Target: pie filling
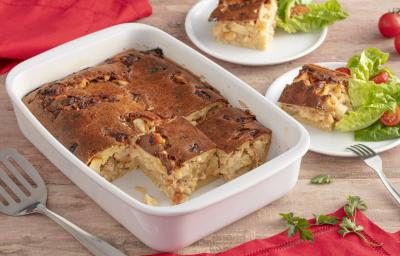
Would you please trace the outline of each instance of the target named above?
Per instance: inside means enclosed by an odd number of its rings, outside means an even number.
[[[235,21],[227,20],[221,20],[217,21],[213,28],[212,32],[215,39],[219,42],[228,44],[237,45],[242,47],[253,48],[262,50],[266,49],[272,40],[275,32],[275,19],[277,8],[277,4],[275,0],[273,0],[268,3],[264,3],[260,6],[258,19],[254,20]]]

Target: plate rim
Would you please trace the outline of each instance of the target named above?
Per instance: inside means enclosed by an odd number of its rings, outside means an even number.
[[[283,86],[278,82],[291,73],[298,70],[303,66],[298,66],[286,72],[279,76],[271,83],[266,92],[265,95],[266,98],[275,104],[277,104],[276,100],[272,96],[272,92],[276,87]],[[343,151],[339,152],[339,151],[324,150],[314,148],[310,142],[309,150],[313,152],[325,155],[340,157],[357,157],[357,155],[350,151]],[[373,150],[377,153],[381,153],[391,149],[399,145],[400,145],[400,138],[398,139],[391,140],[392,142],[387,141],[389,143]],[[313,63],[325,67],[329,67],[330,65],[335,66],[342,66],[347,64],[347,62],[338,61],[334,62],[319,62]],[[354,144],[357,144],[361,142],[354,141]],[[305,127],[308,133],[310,131]],[[305,126],[299,122],[303,127]],[[310,137],[311,140],[311,134]]]
[[[303,51],[293,56],[273,61],[262,62],[254,62],[243,60],[237,60],[228,56],[226,56],[215,51],[210,51],[209,48],[204,45],[195,35],[190,17],[192,17],[194,12],[201,6],[209,1],[215,1],[213,0],[200,0],[190,9],[185,18],[185,30],[186,34],[193,44],[197,46],[200,50],[211,56],[224,61],[231,63],[249,66],[263,66],[280,64],[289,62],[298,59],[307,55],[319,48],[325,40],[327,36],[328,31],[328,27],[322,29],[319,37],[315,44]]]

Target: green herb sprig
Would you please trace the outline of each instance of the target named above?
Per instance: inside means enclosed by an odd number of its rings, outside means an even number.
[[[361,200],[360,196],[348,196],[347,200],[347,204],[343,207],[347,217],[343,217],[341,223],[339,224],[340,230],[337,232],[343,237],[349,234],[353,233],[369,245],[373,247],[378,247],[383,245],[381,244],[373,243],[366,239],[366,237],[362,233],[363,229],[364,230],[363,226],[356,224],[356,215],[357,209],[364,212],[368,208],[365,202]]]
[[[362,232],[364,229],[362,225],[357,225],[356,220],[356,216],[357,210],[364,211],[368,208],[366,203],[358,196],[348,196],[346,206],[345,204],[344,209],[346,216],[342,218],[341,222],[339,224],[340,230],[339,228],[338,233],[343,237],[349,234],[353,233],[356,235],[366,243],[371,246],[374,247],[382,246],[382,243],[378,244],[370,241],[366,238]],[[300,236],[300,240],[304,240],[312,242],[314,241],[313,233],[310,229],[311,226],[326,225],[335,225],[338,223],[338,219],[335,217],[327,215],[321,215],[313,214],[315,220],[315,224],[312,224],[302,217],[296,216],[291,212],[289,213],[280,213],[280,216],[286,221],[286,225],[288,228],[288,237],[292,237],[298,232]]]
[[[280,213],[280,216],[287,222],[286,224],[288,228],[288,237],[293,237],[291,236],[295,235],[298,231],[300,236],[300,240],[304,240],[312,242],[314,241],[313,235],[310,229],[308,229],[312,226],[325,225],[335,225],[338,221],[336,217],[325,215],[318,215],[314,214],[315,220],[316,218],[316,223],[314,224],[309,223],[305,218],[300,217],[296,216],[291,212],[289,213]]]
[[[331,179],[330,175],[321,174],[323,175],[319,175],[314,177],[310,180],[310,183],[315,184],[327,184],[331,183]]]

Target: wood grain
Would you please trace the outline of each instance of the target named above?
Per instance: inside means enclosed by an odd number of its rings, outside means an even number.
[[[400,231],[400,208],[390,196],[374,173],[365,166],[360,160],[325,156],[310,152],[303,158],[299,181],[291,193],[256,212],[206,237],[181,251],[182,253],[217,252],[256,238],[263,238],[283,230],[284,226],[277,215],[281,212],[291,211],[310,218],[312,213],[324,213],[333,212],[344,204],[347,195],[352,194],[361,196],[368,204],[370,208],[365,214],[388,232]],[[121,226],[90,199],[47,160],[21,133],[17,126],[12,107],[5,90],[4,84],[5,76],[0,76],[0,148],[9,147],[17,148],[39,171],[48,185],[49,195],[48,207],[69,219],[88,231],[106,240],[129,255],[139,255],[153,252]],[[397,1],[379,1],[379,5],[374,0],[342,0],[343,7],[351,14],[349,18],[330,27],[327,39],[321,47],[307,56],[295,61],[275,66],[249,67],[227,63],[214,59],[218,63],[264,94],[269,84],[281,74],[301,64],[322,61],[345,61],[349,57],[367,47],[377,47],[392,54],[388,65],[399,74],[400,56],[394,53],[392,41],[381,38],[377,29],[377,21],[380,14],[396,6]],[[0,255],[43,256],[65,255],[63,256],[91,255],[68,234],[47,218],[37,215],[16,218],[0,215]],[[192,0],[152,0],[153,15],[140,21],[160,28],[196,49],[186,36],[183,25],[186,13],[196,1]],[[382,154],[385,172],[392,182],[400,189],[400,148],[398,147]],[[309,184],[309,178],[322,173],[330,174],[334,181],[329,185],[318,186]]]

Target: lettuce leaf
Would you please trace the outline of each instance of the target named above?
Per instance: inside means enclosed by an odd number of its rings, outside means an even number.
[[[347,13],[343,11],[341,6],[337,0],[328,0],[323,3],[312,3],[306,0],[279,0],[278,4],[277,27],[282,29],[289,33],[304,32],[308,32],[318,30],[326,27],[330,25],[339,20],[345,19],[348,15]],[[292,7],[296,5],[304,5],[310,9],[308,13],[292,17],[291,14]]]
[[[368,81],[383,70],[387,71],[392,78],[394,76],[392,71],[388,68],[384,68],[381,66],[388,61],[389,55],[388,53],[385,53],[375,48],[368,48],[363,50],[361,54],[356,55],[349,59],[347,66],[351,71],[352,76],[354,79],[358,79]]]
[[[373,124],[387,111],[395,111],[397,106],[400,102],[400,82],[388,68],[381,67],[388,61],[389,54],[382,52],[375,48],[369,48],[364,50],[361,54],[353,56],[348,62],[347,67],[351,69],[352,78],[349,81],[348,90],[353,110],[346,114],[340,121],[336,123],[335,129],[343,132],[361,130]],[[388,83],[378,85],[369,79],[384,70],[385,70],[389,73],[391,78]]]
[[[354,79],[349,79],[349,94],[353,109],[353,110],[348,113],[335,125],[335,129],[343,132],[360,130],[369,126],[376,122],[386,111],[395,111],[398,103],[397,101],[400,90],[400,83],[383,84],[377,85],[373,82]]]
[[[353,111],[350,112],[343,117],[340,121],[335,124],[335,129],[342,132],[354,131],[362,129],[367,127],[371,125],[377,121],[381,117],[383,113],[393,108],[393,105],[389,104],[383,104],[377,103],[379,104],[373,104],[366,106],[362,106]],[[394,108],[397,104],[395,103]]]
[[[396,99],[399,99],[400,91],[400,83],[394,82],[386,84],[382,84],[378,85],[371,81],[366,81],[355,79],[350,79],[349,82],[348,90],[350,98],[353,108],[356,108],[360,106],[367,105],[375,103],[383,103],[396,102]]]
[[[400,125],[392,127],[386,126],[379,122],[377,122],[371,126],[361,130],[357,131],[355,131],[355,140],[358,141],[380,141],[393,139],[400,138]]]

